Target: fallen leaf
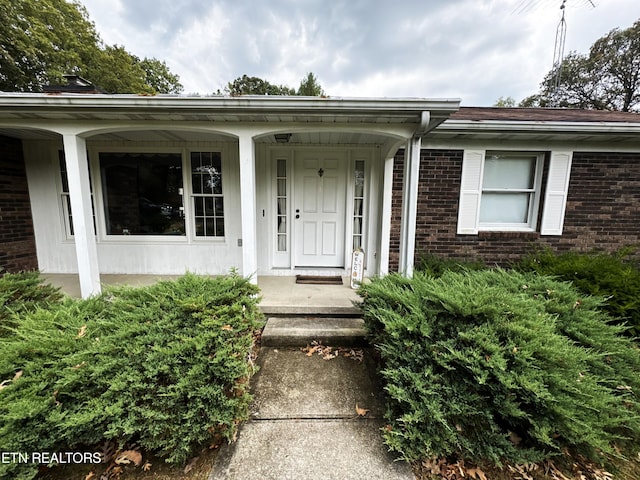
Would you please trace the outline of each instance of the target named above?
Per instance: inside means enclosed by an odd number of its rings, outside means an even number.
[[[136,466],[140,466],[142,462],[142,456],[139,451],[131,450],[127,450],[117,455],[116,460],[115,458],[115,463],[119,465],[124,465],[133,463]]]
[[[369,409],[360,408],[356,402],[356,404],[355,409],[358,416],[365,416],[368,414],[369,410]]]
[[[85,325],[83,325],[80,329],[76,337],[77,338],[81,338],[85,336],[86,334],[87,326]]]
[[[221,327],[221,330],[228,331],[233,331],[233,327],[230,325],[225,325]]]
[[[194,468],[197,463],[199,459],[199,457],[194,457],[185,467],[183,471],[183,474],[187,474]]]
[[[469,468],[471,469],[467,469],[467,474],[473,478],[474,479],[483,480],[487,480],[487,478],[483,471],[479,468]]]
[[[312,347],[307,347],[306,352],[306,356],[310,357],[311,356],[320,348],[318,346],[314,346]]]
[[[147,462],[142,466],[143,471],[147,472],[151,470],[152,466],[153,465],[149,462]]]
[[[85,480],[93,480],[95,477],[96,476],[95,472],[91,471],[85,476]]]

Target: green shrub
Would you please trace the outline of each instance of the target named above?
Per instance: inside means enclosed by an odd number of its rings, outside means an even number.
[[[366,326],[381,354],[387,401],[385,439],[389,447],[411,460],[433,457],[456,457],[475,461],[508,462],[535,462],[568,448],[598,461],[601,453],[612,454],[614,443],[634,442],[640,438],[640,353],[633,343],[621,334],[622,328],[608,324],[596,298],[582,296],[569,284],[533,274],[525,274],[497,269],[471,272],[445,272],[438,278],[418,273],[411,280],[391,275],[362,286],[363,307]]]
[[[640,336],[640,270],[637,265],[628,260],[629,249],[613,254],[600,252],[584,253],[577,253],[573,252],[556,254],[549,249],[543,249],[525,257],[514,267],[521,271],[533,271],[543,275],[550,275],[566,281],[571,281],[581,291],[589,295],[602,296],[606,298],[604,308],[620,323],[625,323],[629,325],[629,334],[636,337]]]
[[[12,317],[36,310],[38,308],[45,308],[51,304],[59,302],[63,296],[59,289],[44,283],[38,272],[4,273],[0,278],[0,336],[4,336],[7,332],[6,328],[13,325]]]
[[[481,270],[486,268],[486,266],[481,260],[475,259],[461,259],[443,258],[443,257],[431,254],[426,254],[420,256],[418,261],[415,266],[415,270],[423,272],[432,276],[438,277],[449,271],[458,271]]]
[[[68,299],[57,308],[37,311],[21,317],[13,335],[0,340],[0,380],[8,380],[0,394],[0,452],[67,451],[95,445],[107,439],[117,440],[121,446],[135,444],[166,458],[169,463],[181,464],[202,447],[218,438],[232,438],[239,422],[247,418],[250,399],[248,381],[254,369],[251,359],[253,336],[260,323],[255,286],[237,276],[211,279],[187,275],[174,282],[162,282],[150,287],[113,289],[99,297],[81,301]],[[0,465],[0,478],[4,470],[18,469],[17,465]],[[24,478],[31,478],[32,470],[24,470]]]

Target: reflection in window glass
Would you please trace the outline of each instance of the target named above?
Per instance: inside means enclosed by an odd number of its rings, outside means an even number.
[[[190,157],[191,163],[192,193],[194,212],[195,236],[214,237],[224,237],[225,233],[224,220],[224,202],[222,192],[222,164],[220,152],[192,152]]]
[[[118,153],[102,152],[99,156],[102,178],[107,235],[185,235],[185,224],[183,212],[182,189],[182,159],[179,153]]]
[[[525,225],[533,223],[532,215],[534,211],[534,201],[537,187],[536,182],[536,172],[538,164],[538,154],[507,152],[488,152],[484,164],[483,183],[480,210],[480,224],[502,224]]]

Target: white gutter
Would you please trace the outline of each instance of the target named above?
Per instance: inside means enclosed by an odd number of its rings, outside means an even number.
[[[471,120],[455,120],[447,119],[437,128],[437,132],[484,133],[498,132],[513,133],[556,133],[560,134],[577,133],[636,133],[640,128],[640,122],[570,122],[522,121]]]
[[[157,110],[167,109],[176,110],[219,110],[228,113],[235,111],[246,113],[259,111],[276,113],[291,112],[322,115],[327,113],[346,114],[352,113],[367,114],[391,114],[401,117],[420,114],[424,111],[429,111],[447,116],[459,109],[460,99],[390,98],[367,98],[259,96],[248,96],[230,97],[224,96],[202,97],[172,96],[106,95],[98,94],[66,94],[62,95],[15,93],[0,93],[0,112],[13,109],[47,108],[54,109],[98,109],[107,108]]]

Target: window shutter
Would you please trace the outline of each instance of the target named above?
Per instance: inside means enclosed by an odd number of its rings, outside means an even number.
[[[544,202],[541,230],[541,235],[562,235],[569,183],[573,151],[551,151],[547,185]]]
[[[462,171],[457,233],[462,234],[473,235],[478,233],[478,222],[480,202],[482,187],[482,175],[485,152],[484,150],[464,150]]]

